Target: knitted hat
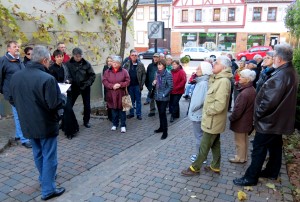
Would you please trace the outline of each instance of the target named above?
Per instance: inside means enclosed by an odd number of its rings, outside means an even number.
[[[209,75],[213,74],[212,69],[212,65],[208,62],[201,62],[200,64],[201,70],[203,75]]]

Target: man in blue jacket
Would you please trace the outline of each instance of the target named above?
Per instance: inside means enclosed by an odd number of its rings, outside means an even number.
[[[17,42],[15,41],[9,41],[7,45],[7,52],[4,56],[0,58],[0,93],[3,94],[5,99],[9,101],[10,92],[9,87],[11,80],[13,74],[19,71],[24,68],[25,68],[23,64],[20,60],[19,46]],[[24,137],[21,129],[17,111],[15,107],[13,106],[12,105],[12,110],[14,118],[15,124],[16,129],[15,140],[20,140],[23,146],[27,148],[31,148],[32,147],[30,141]],[[14,82],[13,79],[12,82]]]
[[[35,164],[39,172],[39,179],[42,191],[42,200],[47,200],[59,196],[64,193],[65,189],[63,188],[56,188],[55,180],[57,165],[57,137],[59,133],[59,112],[63,107],[66,101],[66,96],[62,95],[58,86],[56,79],[51,75],[46,72],[46,67],[48,70],[51,61],[50,54],[47,48],[43,46],[35,46],[32,53],[32,62],[28,64],[26,68],[14,74],[12,78],[13,82],[10,83],[10,93],[11,91],[10,101],[17,108],[19,115],[22,130],[25,136],[31,140]],[[27,118],[29,114],[31,118]]]

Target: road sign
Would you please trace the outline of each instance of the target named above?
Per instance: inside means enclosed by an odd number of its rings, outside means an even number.
[[[148,38],[151,39],[163,39],[164,37],[164,22],[159,21],[156,21],[152,22],[148,22]]]

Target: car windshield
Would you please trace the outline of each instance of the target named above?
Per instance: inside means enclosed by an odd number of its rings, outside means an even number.
[[[155,53],[154,52],[154,48],[150,48],[147,52]]]

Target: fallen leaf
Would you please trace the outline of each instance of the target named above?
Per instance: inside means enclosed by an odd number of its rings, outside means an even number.
[[[276,188],[275,190],[275,185],[271,183],[267,183],[266,186],[269,188],[274,190],[275,192]]]
[[[300,188],[298,188],[294,191],[298,194],[300,194]]]
[[[246,186],[245,185],[244,190],[249,191],[253,191],[253,187],[251,186]]]
[[[241,202],[242,201],[247,199],[247,194],[244,192],[240,190],[238,192],[238,198]]]
[[[191,198],[196,198],[196,195],[192,195]]]

